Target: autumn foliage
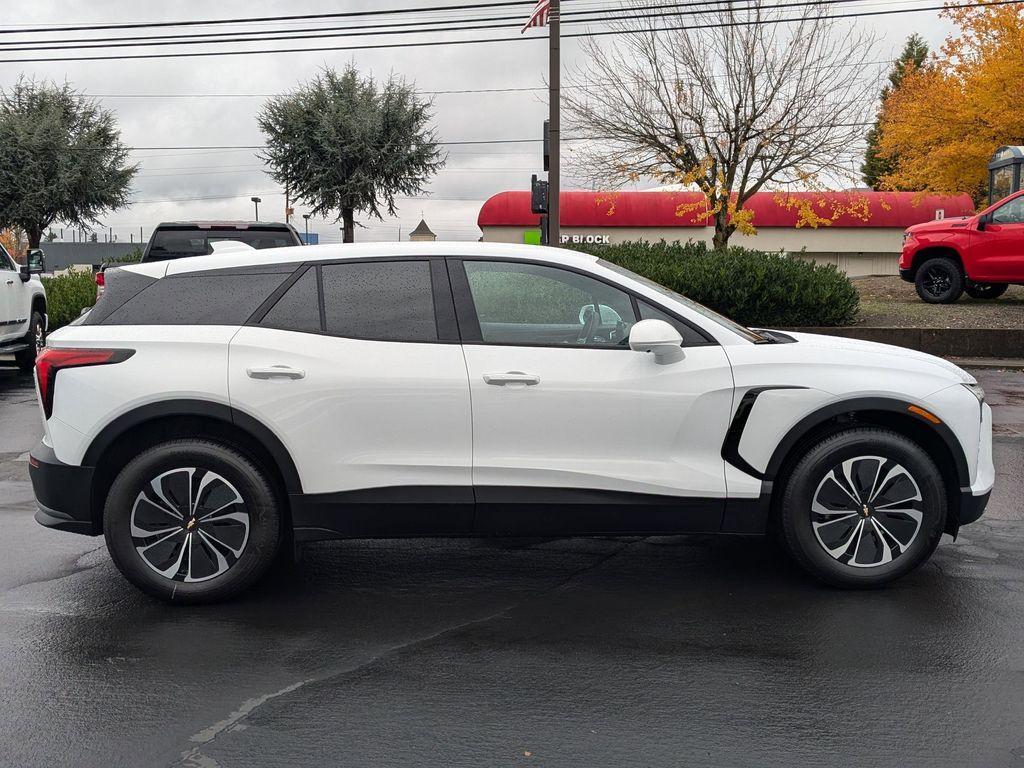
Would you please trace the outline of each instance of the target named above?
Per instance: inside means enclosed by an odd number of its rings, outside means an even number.
[[[5,228],[0,230],[0,242],[10,255],[16,259],[18,259],[23,256],[27,246],[27,240],[21,230],[14,228]]]
[[[1024,5],[1012,4],[985,4],[979,7],[949,6],[943,13],[959,27],[960,33],[947,39],[942,48],[942,55],[928,60],[923,67],[908,73],[884,101],[880,123],[879,154],[894,161],[894,169],[882,178],[882,188],[926,191],[949,194],[967,192],[980,202],[987,187],[987,163],[999,145],[1024,143]]]

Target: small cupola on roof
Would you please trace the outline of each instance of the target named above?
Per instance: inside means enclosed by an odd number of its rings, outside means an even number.
[[[424,218],[421,217],[421,220],[415,229],[410,233],[409,237],[410,241],[417,241],[421,242],[432,241],[436,241],[436,234],[432,232],[426,223]]]

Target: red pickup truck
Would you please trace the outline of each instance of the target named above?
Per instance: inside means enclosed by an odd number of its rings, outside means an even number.
[[[973,298],[996,298],[1005,292],[1009,284],[1024,284],[1024,190],[998,202],[975,216],[935,220],[912,226],[906,230],[899,265],[901,278],[914,284],[921,299],[929,303],[953,303],[966,291]]]

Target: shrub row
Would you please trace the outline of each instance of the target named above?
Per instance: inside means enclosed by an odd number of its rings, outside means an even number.
[[[91,271],[73,270],[51,277],[43,277],[42,281],[46,290],[49,330],[54,330],[67,324],[78,317],[83,309],[94,305],[97,297],[95,278]]]
[[[702,243],[652,243],[640,241],[600,246],[575,246],[576,250],[591,253],[680,293],[745,325],[766,328],[790,326],[836,326],[850,324],[856,316],[860,297],[848,277],[834,266],[817,264],[780,253],[770,253],[735,247],[720,252],[712,250]]]

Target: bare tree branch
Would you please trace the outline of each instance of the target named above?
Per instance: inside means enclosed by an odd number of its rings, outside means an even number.
[[[872,34],[834,19],[825,5],[807,7],[799,21],[779,23],[785,13],[766,0],[723,6],[716,23],[686,27],[686,16],[641,19],[627,11],[615,24],[621,32],[608,43],[592,38],[583,44],[587,62],[568,74],[564,98],[567,127],[588,141],[576,151],[587,177],[595,186],[616,188],[644,178],[695,186],[707,199],[705,215],[715,220],[715,247],[725,247],[732,232],[756,225],[742,207],[755,192],[765,189],[819,188],[823,180],[856,180],[856,168],[850,148],[863,138],[863,126],[870,119],[879,76],[870,63],[877,40]],[[630,4],[648,7],[650,0],[628,0]]]

